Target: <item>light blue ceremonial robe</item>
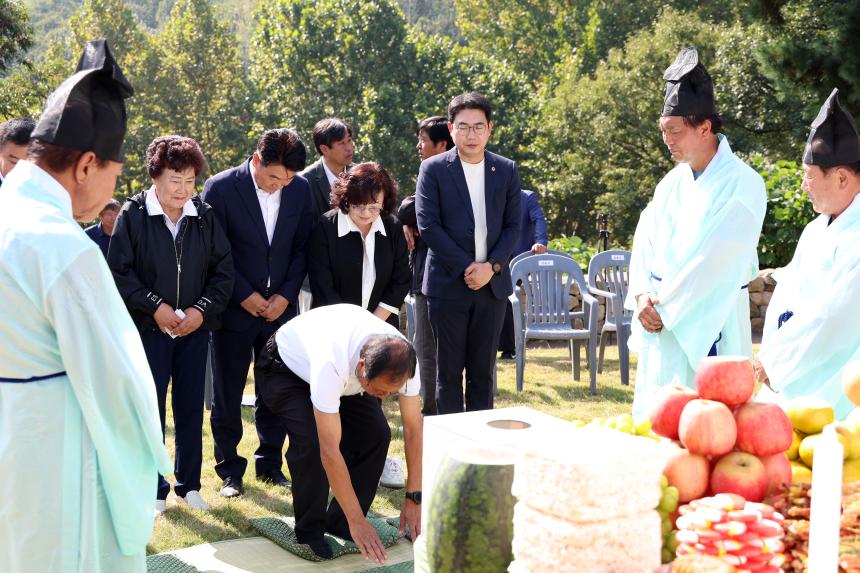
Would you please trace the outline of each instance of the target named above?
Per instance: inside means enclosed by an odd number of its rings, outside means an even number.
[[[763,386],[756,399],[786,404],[791,399],[801,396],[818,396],[834,406],[838,420],[843,418],[854,407],[841,391],[841,371],[851,360],[860,359],[860,194],[828,227],[829,215],[821,215],[808,224],[802,234],[791,263],[773,274],[777,286],[768,307],[759,358],[777,395]],[[779,317],[792,313],[780,328]]]
[[[635,315],[628,347],[639,355],[632,413],[637,420],[646,417],[650,400],[661,385],[676,384],[694,387],[695,370],[700,360],[708,354],[716,340],[717,354],[752,356],[748,292],[745,287],[758,271],[757,244],[766,208],[766,193],[763,179],[732,152],[727,139],[720,134],[718,151],[697,179],[688,164],[680,163],[658,184],[652,201],[641,214],[634,238],[630,267],[628,296],[624,306],[636,311],[636,294],[654,292],[659,302],[655,307],[663,322],[663,331],[653,334],[645,331]]]
[[[0,569],[3,573],[106,572],[145,572],[145,547],[152,533],[157,472],[170,473],[172,466],[162,441],[155,389],[142,344],[99,249],[74,221],[69,193],[52,177],[32,163],[21,161],[5,180],[0,197],[0,437],[3,491],[0,497]]]

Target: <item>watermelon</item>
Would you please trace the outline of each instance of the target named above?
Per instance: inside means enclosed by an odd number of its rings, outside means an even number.
[[[468,463],[447,456],[440,466],[427,511],[426,543],[428,568],[432,573],[504,573],[513,559],[512,552],[514,496],[510,493],[515,469],[513,465],[488,465]]]

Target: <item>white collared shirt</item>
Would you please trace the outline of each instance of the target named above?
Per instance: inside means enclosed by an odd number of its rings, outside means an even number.
[[[250,169],[262,215],[267,236],[270,245],[271,245],[280,207],[282,189],[280,188],[276,191],[272,193],[268,193],[260,188],[256,180],[256,173],[252,162],[250,162]]]
[[[147,193],[145,202],[148,215],[153,216],[158,215],[162,215],[165,224],[172,235],[175,242],[182,220],[187,216],[198,216],[198,212],[190,197],[183,205],[182,213],[175,225],[165,213],[158,199],[156,190],[154,184]]]
[[[485,160],[474,164],[460,160],[464,171],[475,221],[474,235],[475,247],[475,261],[481,263],[486,262],[488,254],[487,243],[487,233],[485,187]]]
[[[339,210],[337,215],[338,237],[342,237],[351,232],[357,232],[363,241],[364,253],[362,268],[362,308],[367,308],[370,300],[376,277],[375,264],[375,237],[377,232],[387,237],[381,217],[377,217],[373,223],[366,237],[362,237],[360,229],[348,215]],[[378,305],[392,313],[399,313],[398,309],[381,302]]]
[[[278,330],[275,336],[278,352],[285,365],[294,373],[310,384],[310,399],[315,408],[323,413],[338,413],[341,397],[359,394],[363,389],[356,375],[360,351],[369,337],[375,335],[403,336],[396,328],[356,305],[350,304],[337,304],[320,307],[301,314],[289,321]],[[420,375],[417,364],[415,373],[400,390],[399,395],[417,396],[420,388]]]
[[[320,159],[323,166],[327,179],[331,188],[334,184],[334,182],[338,178],[338,174],[334,174],[329,168],[326,163],[324,159]]]

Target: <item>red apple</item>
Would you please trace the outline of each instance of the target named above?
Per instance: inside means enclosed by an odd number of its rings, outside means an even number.
[[[733,452],[724,456],[717,462],[710,479],[710,488],[713,493],[733,493],[741,496],[748,501],[758,502],[765,498],[768,487],[768,476],[764,465],[756,456],[743,452]]]
[[[705,457],[691,453],[685,449],[679,448],[677,452],[671,457],[663,471],[670,485],[678,489],[680,502],[684,503],[703,497],[708,489],[710,468],[708,461]]]
[[[682,412],[679,423],[679,435],[681,443],[692,453],[707,456],[718,456],[728,453],[733,449],[736,439],[736,424],[731,411],[725,404],[716,401],[701,399],[694,399],[687,404]]]
[[[703,358],[699,363],[695,378],[695,386],[701,398],[719,401],[731,407],[745,403],[751,398],[755,385],[756,379],[751,360],[742,356],[714,356]]]
[[[734,414],[737,427],[737,448],[742,451],[760,456],[768,456],[787,451],[792,446],[793,435],[791,422],[782,408],[775,404],[767,403],[749,402],[739,407]]]
[[[659,389],[653,400],[649,417],[652,425],[652,430],[657,434],[675,440],[679,437],[678,430],[681,413],[687,403],[699,397],[694,390],[688,387],[679,385],[669,385]]]
[[[790,482],[792,477],[791,463],[785,453],[779,453],[772,455],[759,458],[765,469],[768,479],[767,495],[773,493],[781,483]]]

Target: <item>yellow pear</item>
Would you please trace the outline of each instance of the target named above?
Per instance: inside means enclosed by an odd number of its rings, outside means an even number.
[[[846,365],[843,371],[841,379],[841,386],[843,392],[853,404],[860,405],[860,360],[854,360]]]
[[[801,463],[792,460],[791,465],[792,478],[791,479],[792,483],[811,483],[812,475],[812,470]]]
[[[808,467],[813,467],[814,450],[822,434],[813,434],[804,438],[801,442],[799,449],[799,456],[801,461]],[[841,433],[837,432],[837,436],[843,447],[843,460],[847,455],[849,451],[846,437]]]
[[[793,436],[792,443],[788,451],[786,452],[789,460],[794,460],[798,459],[799,451],[799,447],[803,437],[799,435],[796,431],[793,431]]]
[[[799,397],[791,400],[786,409],[786,413],[794,429],[807,435],[820,433],[825,426],[833,422],[835,418],[835,414],[831,405],[825,400],[815,397]]]
[[[843,438],[843,445],[845,449],[845,460],[852,460],[860,458],[860,424],[844,422],[840,422],[836,424],[836,432]]]
[[[860,459],[855,459],[857,460],[846,461],[843,467],[843,483],[848,483],[860,480]]]

